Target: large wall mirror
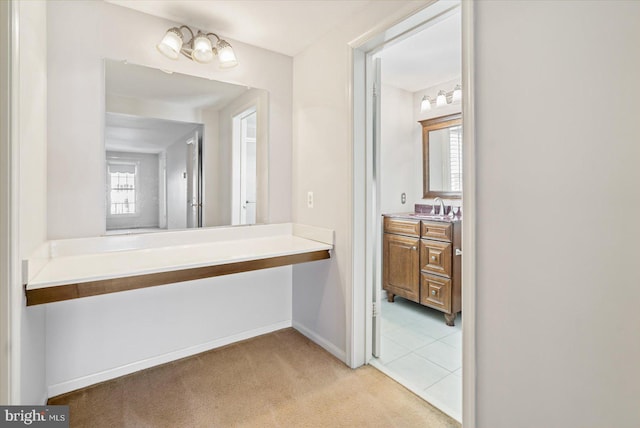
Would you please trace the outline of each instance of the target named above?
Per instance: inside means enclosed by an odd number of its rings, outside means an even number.
[[[268,223],[268,93],[264,90],[164,71],[119,61],[105,60],[105,128],[104,132],[106,169],[105,216],[107,234],[146,232],[210,226]]]
[[[461,198],[462,194],[462,121],[460,113],[421,121],[423,133],[423,198],[441,197],[454,198]]]

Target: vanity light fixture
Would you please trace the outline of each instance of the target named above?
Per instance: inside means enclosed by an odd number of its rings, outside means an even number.
[[[232,47],[228,42],[222,39],[214,33],[204,33],[199,30],[194,37],[194,33],[187,25],[181,25],[183,26],[170,28],[166,33],[162,40],[156,47],[162,54],[171,59],[176,60],[181,53],[188,58],[199,63],[209,63],[217,55],[220,68],[228,68],[236,66],[238,62]],[[189,32],[191,38],[184,43],[183,29]],[[211,36],[215,37],[215,48],[212,44]]]
[[[437,95],[435,102],[435,106],[438,107],[446,106],[447,104],[456,103],[460,102],[462,98],[462,93],[461,86],[459,83],[452,91],[447,93],[445,90],[440,90]],[[424,95],[420,103],[420,111],[424,112],[432,109],[433,101],[428,95]]]

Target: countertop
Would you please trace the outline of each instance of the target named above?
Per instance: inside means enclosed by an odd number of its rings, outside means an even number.
[[[414,220],[432,221],[454,223],[462,221],[462,217],[454,217],[434,215],[426,213],[420,213],[410,212],[408,213],[386,213],[382,215],[385,217],[394,218],[398,218]]]
[[[317,260],[330,257],[330,251],[333,247],[333,231],[304,225],[280,224],[204,230],[194,230],[132,236],[116,236],[50,241],[46,243],[38,256],[27,262],[25,291],[28,305],[45,303],[176,282]]]

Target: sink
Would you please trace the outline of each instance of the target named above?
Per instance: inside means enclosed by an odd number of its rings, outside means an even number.
[[[448,216],[436,215],[437,214],[419,213],[409,213],[408,215],[415,218],[431,220],[451,220],[452,218]]]

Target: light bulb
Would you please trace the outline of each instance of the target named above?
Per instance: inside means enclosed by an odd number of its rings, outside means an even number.
[[[420,106],[421,112],[423,112],[431,109],[431,101],[429,97],[427,96],[423,96]]]
[[[214,58],[214,54],[211,42],[205,34],[199,32],[195,38],[193,44],[193,50],[191,54],[192,59],[197,62],[202,63],[208,63]]]
[[[238,62],[232,47],[229,43],[224,40],[219,40],[217,44],[217,49],[218,59],[220,63],[220,68],[228,68],[236,66]]]
[[[162,54],[171,59],[177,59],[183,44],[182,35],[179,29],[174,27],[168,30],[160,43],[156,47]]]
[[[446,96],[446,92],[444,90],[440,90],[437,96],[436,101],[436,106],[441,107],[439,106],[443,106],[447,104]]]
[[[461,85],[457,85],[456,86],[454,89],[452,96],[452,102],[457,102],[461,101],[462,97]]]

